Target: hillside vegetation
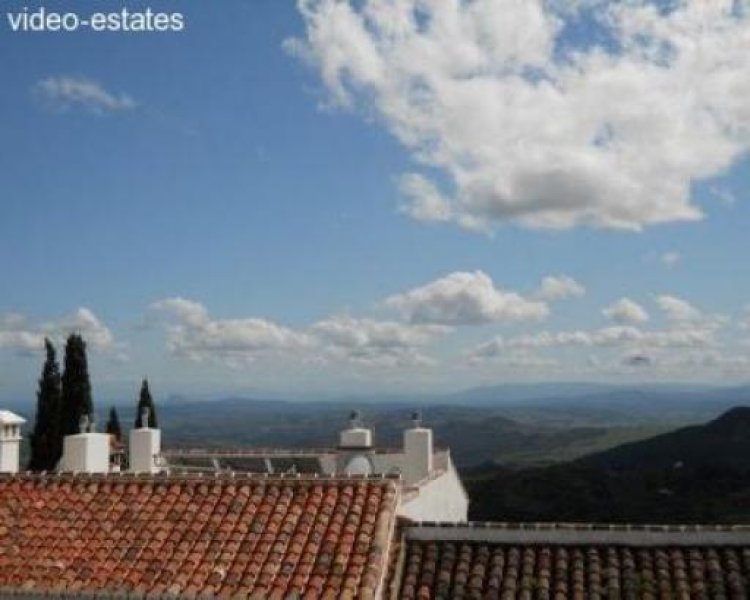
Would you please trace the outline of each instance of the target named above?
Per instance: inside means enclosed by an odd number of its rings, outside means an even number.
[[[470,518],[480,520],[584,521],[683,523],[746,523],[750,522],[750,408],[734,408],[704,426],[690,426],[645,440],[627,444],[569,462],[541,468],[514,470],[490,466],[467,473],[467,484],[472,500]]]

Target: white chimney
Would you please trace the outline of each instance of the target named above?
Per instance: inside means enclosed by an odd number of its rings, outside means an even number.
[[[20,428],[22,424],[26,422],[23,418],[9,411],[4,410],[0,410],[0,473],[17,473],[19,470],[19,452],[21,439]]]
[[[130,430],[129,443],[129,470],[133,472],[140,472],[155,473],[160,470],[159,464],[161,433],[159,429],[153,429],[148,427],[149,419],[149,413],[148,408],[144,408],[141,415],[141,419],[142,427]]]
[[[429,476],[433,470],[433,440],[432,429],[421,427],[421,416],[415,412],[412,416],[413,426],[404,432],[404,463],[403,474],[406,484],[413,484]]]
[[[88,415],[82,415],[79,429],[81,433],[65,436],[63,440],[63,454],[60,465],[62,471],[90,473],[109,473],[110,437],[107,433],[95,433],[93,422],[89,422]]]
[[[340,433],[340,439],[339,448],[344,449],[368,449],[372,447],[372,433],[370,429],[366,428],[361,425],[361,414],[357,411],[353,411],[350,416],[349,427]]]

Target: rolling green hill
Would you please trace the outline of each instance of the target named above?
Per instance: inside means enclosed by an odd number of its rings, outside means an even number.
[[[570,462],[539,468],[516,470],[488,467],[467,473],[467,484],[472,500],[470,518],[479,520],[584,521],[686,523],[750,522],[750,408],[734,408],[706,425],[689,427],[641,441],[623,445]]]

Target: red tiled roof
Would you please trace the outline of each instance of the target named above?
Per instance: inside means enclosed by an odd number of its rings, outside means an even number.
[[[555,529],[517,529],[511,532],[489,527],[485,534],[467,527],[454,529],[437,527],[425,532],[418,527],[411,532],[406,528],[404,549],[398,562],[400,572],[394,578],[391,596],[402,600],[443,598],[584,600],[589,599],[721,599],[744,600],[750,591],[750,534],[745,530],[704,530],[664,529],[618,530],[571,528],[566,530],[572,538],[579,537],[579,543],[571,543]]]
[[[158,476],[18,475],[0,477],[0,595],[13,591],[68,593],[134,593],[156,598],[160,595],[277,598],[372,598],[382,583],[399,491],[393,480],[238,477],[195,478]]]

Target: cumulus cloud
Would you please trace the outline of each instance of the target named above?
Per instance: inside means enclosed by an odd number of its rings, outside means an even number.
[[[675,322],[695,321],[701,319],[702,315],[700,311],[694,307],[688,302],[675,296],[667,295],[659,295],[656,300],[658,305],[668,320]]]
[[[690,328],[655,330],[645,330],[631,326],[611,326],[588,331],[583,330],[563,331],[544,331],[507,338],[498,336],[475,347],[470,354],[477,356],[495,356],[511,350],[536,350],[550,348],[571,347],[628,348],[646,349],[693,348],[710,348],[716,344],[714,330],[702,328]]]
[[[108,91],[99,83],[86,78],[66,76],[54,76],[41,80],[35,84],[33,91],[38,100],[45,105],[58,110],[62,110],[75,106],[80,106],[94,113],[108,113],[128,111],[136,108],[137,104],[130,96],[123,94],[118,95]]]
[[[8,349],[22,355],[29,354],[41,349],[43,345],[44,335],[37,332],[22,330],[0,330],[0,349]]]
[[[411,152],[416,164],[441,171],[444,189],[417,169],[400,179],[406,202],[405,212],[422,221],[453,221],[474,227],[510,221],[533,227],[564,228],[580,225],[637,230],[649,224],[700,219],[703,213],[690,199],[691,183],[720,175],[750,149],[750,90],[749,17],[730,0],[684,0],[666,10],[653,1],[568,3],[539,0],[478,0],[467,2],[297,0],[306,28],[304,39],[288,40],[284,46],[316,69],[333,102],[374,115]],[[575,38],[569,27],[583,12],[603,43]]]
[[[648,314],[643,307],[628,298],[622,298],[602,310],[602,314],[609,319],[618,323],[641,323],[647,321],[649,318]]]
[[[109,328],[89,309],[85,307],[81,307],[72,314],[57,321],[49,323],[43,326],[42,330],[51,336],[60,338],[65,336],[70,333],[77,333],[83,336],[87,343],[98,348],[111,348],[114,344],[114,337]]]
[[[385,369],[403,369],[403,373],[415,373],[417,369],[434,366],[446,348],[439,345],[455,326],[477,323],[535,320],[547,315],[547,304],[498,289],[486,274],[458,272],[385,300],[385,306],[402,313],[403,319],[384,320],[346,314],[333,315],[303,326],[293,328],[258,317],[223,319],[213,316],[203,304],[190,299],[175,297],[154,302],[152,309],[159,322],[166,324],[168,349],[176,355],[195,361],[214,361],[233,367],[241,367],[259,359],[280,360],[285,364],[318,365],[322,368],[349,368],[351,373]],[[610,316],[618,323],[594,329],[546,330],[495,337],[460,351],[453,364],[480,368],[505,368],[548,373],[563,368],[583,373],[590,371],[624,373],[635,367],[652,369],[654,373],[677,374],[693,368],[738,373],[746,359],[728,357],[722,328],[728,321],[720,317],[686,310],[687,302],[671,296],[661,296],[656,299],[662,309],[672,311],[664,326],[647,328],[641,315],[625,302],[614,303]],[[6,315],[2,320],[5,330],[28,330],[21,315]]]
[[[750,356],[734,353],[730,355],[717,349],[707,349],[709,350],[696,351],[688,353],[684,355],[672,356],[667,357],[661,361],[662,365],[673,370],[682,370],[686,368],[694,369],[697,368],[707,368],[713,370],[718,370],[727,374],[735,374],[739,372],[744,375],[750,367]]]
[[[45,337],[50,338],[59,344],[64,342],[65,338],[72,333],[77,333],[83,336],[90,346],[102,350],[114,350],[120,346],[116,342],[110,329],[89,308],[81,307],[74,312],[55,320],[37,324],[30,322],[25,315],[18,313],[5,313],[0,319],[0,349],[7,349],[22,354],[29,354],[42,349]]]
[[[433,362],[420,351],[437,338],[449,331],[448,327],[437,325],[417,325],[339,315],[320,320],[305,328],[294,329],[260,318],[217,319],[212,317],[205,306],[196,301],[174,296],[151,304],[152,311],[170,316],[172,320],[168,326],[168,348],[173,354],[197,361],[213,360],[234,367],[242,366],[263,356],[277,355],[310,363],[330,363],[343,362],[369,367],[398,367],[427,365]]]
[[[197,362],[208,360],[218,360],[232,366],[238,366],[253,361],[261,355],[271,352],[286,352],[299,350],[310,345],[311,341],[308,336],[265,319],[257,318],[223,319],[212,319],[204,306],[197,302],[177,297],[157,301],[152,304],[152,309],[171,315],[175,321],[169,327],[168,347],[174,354],[186,357]]]
[[[431,360],[418,350],[449,330],[445,327],[433,325],[412,325],[391,321],[380,321],[367,318],[354,318],[346,315],[334,316],[316,323],[311,328],[311,332],[323,345],[333,359],[342,359],[367,366],[417,366],[431,364]]]
[[[536,296],[544,300],[552,301],[574,297],[579,297],[585,295],[585,287],[569,276],[563,275],[557,276],[548,276],[543,279]]]
[[[173,297],[154,302],[151,306],[152,309],[159,311],[169,312],[189,325],[195,327],[199,327],[209,321],[208,311],[201,303],[180,297]]]
[[[548,371],[560,365],[560,361],[551,357],[541,356],[533,352],[526,350],[514,350],[510,351],[502,346],[496,346],[489,344],[469,354],[468,360],[468,364],[475,365],[491,364],[493,368],[499,367],[522,370],[541,370]]]
[[[399,181],[399,188],[402,194],[407,200],[402,206],[401,210],[416,220],[426,222],[445,222],[453,219],[452,209],[449,200],[443,197],[435,185],[420,174],[410,173],[402,176]]]
[[[540,320],[549,314],[548,306],[543,301],[528,299],[518,294],[497,288],[490,277],[480,270],[474,272],[456,272],[401,294],[393,295],[384,301],[385,305],[399,312],[411,323],[430,323],[448,325],[471,325],[494,322],[507,321]]]

